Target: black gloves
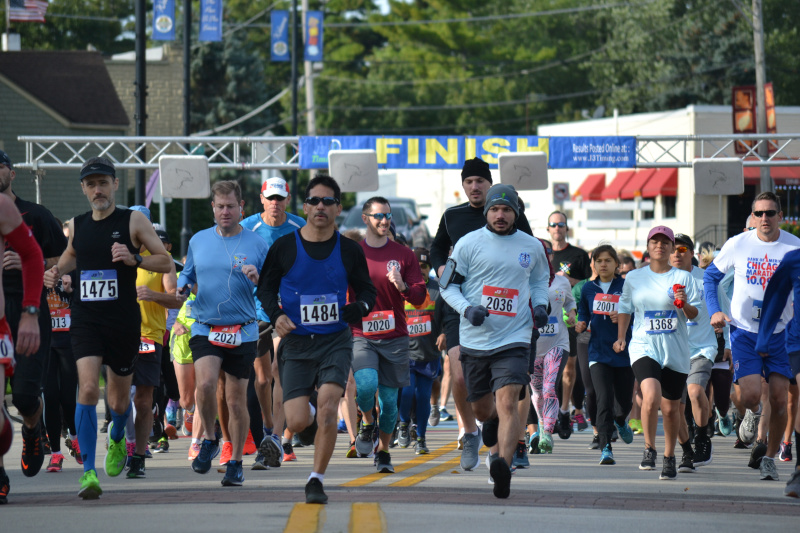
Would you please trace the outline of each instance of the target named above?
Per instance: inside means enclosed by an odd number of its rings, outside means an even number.
[[[470,323],[474,326],[481,326],[485,320],[485,318],[489,316],[488,310],[482,305],[476,306],[471,306],[466,309],[464,315]]]
[[[366,307],[362,302],[358,301],[346,305],[342,308],[341,315],[342,320],[350,324],[360,326],[363,318]]]
[[[544,305],[539,305],[533,308],[534,328],[539,329],[545,326],[548,322],[549,316]]]

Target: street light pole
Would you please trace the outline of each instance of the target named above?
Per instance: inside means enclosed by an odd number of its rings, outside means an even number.
[[[752,0],[752,11],[754,42],[756,85],[756,112],[757,132],[761,134],[767,134],[767,125],[765,95],[764,87],[766,80],[764,41],[762,9],[762,0]],[[774,191],[774,184],[771,178],[769,166],[760,166],[760,184],[761,192]],[[763,159],[769,158],[769,145],[767,141],[761,141],[758,148],[759,156]]]
[[[191,95],[190,80],[191,36],[191,0],[184,0],[183,4],[184,16],[183,57],[183,86],[184,96],[183,107],[184,121],[183,132],[184,136],[189,136],[191,132],[191,106],[190,99]],[[181,257],[186,256],[191,235],[191,205],[189,199],[182,199],[182,227],[180,236],[181,240]],[[191,149],[190,145],[186,148]]]

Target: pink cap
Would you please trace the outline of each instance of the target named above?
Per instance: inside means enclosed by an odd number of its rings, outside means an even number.
[[[656,226],[651,229],[648,235],[648,241],[656,235],[659,234],[665,235],[668,239],[674,243],[675,240],[673,231],[669,227],[663,226]]]

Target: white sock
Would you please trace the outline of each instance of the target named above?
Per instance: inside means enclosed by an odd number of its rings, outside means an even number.
[[[567,414],[569,411],[568,410],[560,409],[559,410],[561,414]]]
[[[309,402],[309,406],[311,415],[312,417],[315,416],[316,412],[316,408]]]
[[[479,435],[479,431],[477,430],[474,432],[470,432],[470,434],[474,436],[478,436]]]
[[[309,477],[308,480],[309,481],[314,478],[318,479],[321,483],[324,482],[324,474],[316,473],[317,472],[312,472]]]

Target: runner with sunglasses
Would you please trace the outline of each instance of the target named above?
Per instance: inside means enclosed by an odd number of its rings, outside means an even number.
[[[781,443],[786,424],[789,380],[792,376],[788,357],[784,330],[792,317],[792,304],[786,303],[772,333],[756,350],[756,344],[762,319],[763,300],[769,281],[787,253],[800,247],[800,239],[780,229],[783,216],[779,199],[772,191],[758,194],[752,205],[752,212],[756,219],[756,230],[737,235],[727,241],[706,271],[704,277],[705,294],[711,316],[711,325],[718,330],[731,323],[732,360],[734,365],[734,381],[738,382],[740,393],[739,397],[744,407],[760,415],[761,383],[762,377],[768,381],[771,412],[766,454],[758,464],[761,480],[779,480],[774,458]],[[735,271],[730,316],[720,310],[717,295],[717,286],[731,268]]]
[[[655,470],[656,461],[655,442],[659,405],[662,413],[665,438],[663,465],[660,480],[671,480],[678,477],[674,452],[678,431],[680,402],[690,367],[687,319],[696,318],[701,300],[700,292],[689,273],[672,267],[668,261],[674,249],[674,233],[667,226],[656,226],[648,233],[647,248],[650,255],[650,265],[628,273],[619,303],[618,338],[613,347],[618,354],[628,348],[632,369],[642,391],[642,423],[645,439],[645,449],[639,469]],[[633,332],[629,346],[626,338],[633,313]]]

